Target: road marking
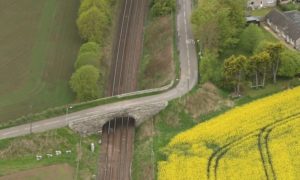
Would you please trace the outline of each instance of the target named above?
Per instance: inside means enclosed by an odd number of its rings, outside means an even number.
[[[190,56],[189,52],[188,43],[186,43],[187,58],[188,60],[188,78],[189,76],[190,78],[191,73],[190,68]],[[186,6],[185,1],[184,2],[184,22],[186,23]],[[185,32],[186,40],[190,39],[188,38],[187,29],[187,24],[186,24],[185,25]],[[189,82],[186,83],[188,83],[188,87],[189,86]],[[189,81],[189,78],[188,79],[187,77],[188,81]],[[189,89],[189,87],[187,88]]]

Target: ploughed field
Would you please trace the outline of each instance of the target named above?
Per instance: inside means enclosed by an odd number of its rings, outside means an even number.
[[[0,3],[0,91],[0,122],[7,121],[27,114],[36,112],[44,109],[69,103],[74,99],[68,84],[69,79],[73,70],[73,65],[81,42],[76,27],[76,18],[80,0],[2,0]]]
[[[197,179],[252,179],[300,179],[300,87],[299,87],[261,99],[240,107],[238,107],[206,122],[200,124],[189,130],[174,137],[163,151],[167,154],[165,161],[160,161],[158,167],[159,170],[158,179],[164,180]]]

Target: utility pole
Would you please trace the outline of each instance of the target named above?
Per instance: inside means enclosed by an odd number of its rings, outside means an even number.
[[[30,124],[29,133],[32,134],[32,119],[30,119]],[[30,112],[32,115],[32,105],[30,105]]]
[[[70,109],[74,108],[71,106],[67,106],[66,109],[66,114],[65,121],[67,125],[69,124],[68,115],[69,108]]]

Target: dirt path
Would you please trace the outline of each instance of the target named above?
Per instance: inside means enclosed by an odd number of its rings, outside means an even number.
[[[0,177],[0,180],[28,180],[39,179],[48,180],[59,179],[70,180],[74,179],[74,172],[75,172],[73,167],[67,164],[56,164],[58,165],[54,165],[36,168],[19,172],[13,173],[13,174]]]

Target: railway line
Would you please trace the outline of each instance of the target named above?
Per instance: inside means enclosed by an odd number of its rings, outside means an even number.
[[[120,13],[119,22],[120,25],[114,46],[109,88],[108,92],[108,96],[112,96],[124,93],[132,92],[136,90],[137,82],[137,73],[142,50],[143,38],[143,31],[145,15],[146,15],[147,0],[124,0],[122,7],[124,11]],[[131,180],[130,172],[133,153],[134,129],[134,119],[127,117],[120,117],[112,120],[103,126],[102,135],[102,144],[100,158],[100,166],[98,179],[109,180]]]
[[[108,179],[113,180],[129,180],[131,179],[130,175],[130,171],[132,155],[133,146],[134,128],[135,128],[134,123],[134,119],[127,117],[123,117],[115,120],[111,121],[111,123],[107,123],[103,128],[103,134],[102,138],[103,138],[100,156],[100,164],[99,175],[98,179],[102,179],[104,180]]]
[[[125,93],[136,91],[137,87],[137,75],[139,63],[140,58],[142,53],[143,37],[144,22],[147,11],[148,0],[124,0],[123,6],[123,11],[120,15],[119,22],[120,25],[117,36],[119,38],[115,40],[113,51],[113,55],[110,79],[108,87],[108,96],[112,96]]]

